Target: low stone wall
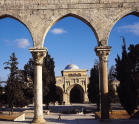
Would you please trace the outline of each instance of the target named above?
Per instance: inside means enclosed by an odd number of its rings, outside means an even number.
[[[24,113],[20,115],[13,120],[14,121],[25,121],[25,113]]]

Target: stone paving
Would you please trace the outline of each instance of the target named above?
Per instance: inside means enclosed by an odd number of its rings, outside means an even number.
[[[58,115],[55,115],[51,114],[53,115],[48,115],[46,119],[45,117],[46,121],[46,124],[139,124],[139,120],[110,120],[106,121],[94,120],[91,118],[92,117],[87,115],[85,116],[82,115],[78,116],[70,115],[66,116],[68,115],[63,115],[62,118],[62,120],[58,120]],[[32,119],[33,118],[27,118],[25,122],[16,122],[4,121],[0,121],[0,124],[30,124],[30,123]]]
[[[65,114],[61,115],[61,119],[63,120],[58,120],[58,117],[59,113],[53,113],[49,115],[45,115],[46,123],[47,124],[139,124],[139,120],[112,120],[104,121],[96,120],[95,121],[94,116],[91,116],[94,114],[81,115]],[[30,124],[33,116],[31,115],[25,118],[27,119],[23,122],[18,122],[4,121],[0,121],[0,124]]]
[[[139,124],[139,120],[111,120],[105,121],[95,120],[95,116],[94,113],[84,114],[86,115],[82,114],[61,114],[61,120],[58,120],[59,114],[58,112],[54,113],[50,113],[48,116],[45,112],[44,115],[44,116],[46,120],[46,124],[106,124],[104,123],[113,124]],[[26,119],[24,122],[18,122],[4,121],[0,121],[0,124],[30,124],[33,118],[33,110],[29,109],[30,110],[25,111]],[[55,106],[54,108],[58,110],[61,109],[65,109],[67,107],[68,108],[71,106],[64,106],[66,107],[61,106]],[[83,106],[86,107],[96,107],[92,105],[81,105],[83,107]],[[115,105],[114,108],[120,108],[120,106],[119,105]],[[74,106],[78,107],[77,106],[79,107],[80,105],[75,105],[73,106],[73,105],[70,107],[76,107]]]

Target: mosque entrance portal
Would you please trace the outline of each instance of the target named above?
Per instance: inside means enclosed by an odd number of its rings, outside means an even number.
[[[77,85],[76,85],[71,89],[70,94],[70,103],[83,103],[84,101],[84,92],[81,86]]]

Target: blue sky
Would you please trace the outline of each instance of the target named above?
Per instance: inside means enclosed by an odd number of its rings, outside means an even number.
[[[71,17],[66,17],[59,21],[51,28],[46,36],[44,44],[45,47],[47,47],[49,54],[54,58],[55,64],[55,72],[56,76],[62,75],[61,74],[61,69],[62,71],[65,67],[65,66],[72,63],[77,65],[82,69],[86,69],[91,70],[97,57],[94,51],[95,46],[97,46],[97,42],[94,34],[90,27],[83,22],[78,19]],[[17,58],[19,63],[18,68],[22,69],[27,62],[31,55],[28,49],[33,47],[33,43],[29,32],[25,26],[18,21],[10,18],[3,18],[5,19],[0,19],[0,44],[1,42],[0,49],[0,79],[2,80],[6,80],[9,72],[6,70],[4,70],[4,66],[3,63],[8,60],[12,52],[15,52]],[[127,46],[129,46],[129,44],[135,44],[139,43],[139,18],[135,16],[131,15],[130,15],[118,21],[111,31],[109,38],[109,46],[112,46],[111,54],[109,56],[108,64],[109,68],[110,66],[115,64],[115,58],[118,53],[120,54],[121,50],[122,41],[121,36],[125,37],[127,42]]]

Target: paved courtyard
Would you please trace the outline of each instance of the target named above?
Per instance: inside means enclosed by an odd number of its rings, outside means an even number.
[[[71,115],[65,116],[63,116],[61,121],[60,122],[57,118],[57,116],[55,116],[49,115],[46,119],[46,124],[139,124],[139,120],[112,120],[106,121],[94,120],[88,117],[84,117],[82,116],[76,117]],[[0,124],[30,124],[30,123],[32,119],[33,118],[27,118],[25,122],[16,122],[0,121]]]
[[[84,115],[86,116],[82,115],[77,116],[73,115],[62,115],[62,120],[58,120],[58,113],[56,114],[52,114],[48,115],[45,117],[46,121],[46,124],[139,124],[139,120],[114,120],[104,121],[96,120],[92,119],[92,116],[90,115]],[[31,117],[27,117],[26,120],[27,121],[21,122],[16,122],[0,121],[0,124],[30,124],[30,123],[32,119]]]
[[[77,109],[81,108],[79,109],[85,108],[90,110],[90,109],[94,110],[96,106],[95,106],[91,104],[86,105],[82,105],[76,104],[77,105],[61,106],[51,106],[50,109],[57,112],[53,113],[55,112],[51,112],[51,113],[47,115],[48,114],[44,113],[45,121],[46,119],[46,124],[139,124],[139,120],[111,120],[105,121],[95,120],[95,117],[94,112],[89,113],[84,115],[85,114],[61,114],[61,120],[58,120],[59,115],[59,111],[61,110],[68,109],[79,108]],[[25,110],[26,120],[23,122],[18,122],[4,121],[0,121],[0,124],[30,124],[33,118],[33,112],[32,108],[29,108],[26,112]],[[117,107],[119,110],[120,106],[118,105],[114,105],[112,106],[116,109]]]

